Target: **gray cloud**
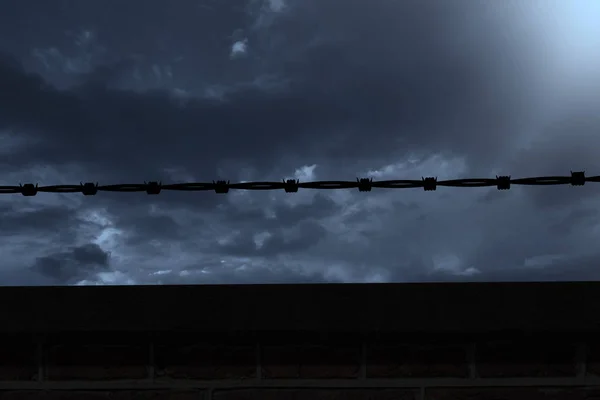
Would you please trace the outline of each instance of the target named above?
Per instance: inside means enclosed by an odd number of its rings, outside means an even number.
[[[198,169],[214,171],[222,156],[269,169],[278,161],[275,155],[287,147],[307,156],[324,155],[321,149],[330,147],[329,156],[335,158],[370,158],[382,153],[383,149],[411,149],[427,146],[427,150],[454,151],[472,158],[494,156],[510,143],[527,114],[522,102],[530,97],[531,88],[511,76],[523,77],[528,67],[516,63],[505,65],[507,57],[518,58],[523,50],[503,41],[501,33],[485,35],[467,47],[461,46],[449,57],[444,34],[466,35],[460,4],[444,18],[435,37],[423,36],[431,23],[448,10],[410,2],[405,5],[377,2],[367,10],[357,7],[343,18],[329,10],[327,1],[317,12],[305,7],[268,29],[276,34],[302,41],[291,47],[291,54],[272,55],[277,72],[294,82],[286,92],[271,93],[249,86],[232,92],[225,103],[209,99],[191,99],[184,108],[173,103],[165,91],[157,91],[141,94],[95,85],[85,85],[65,91],[52,87],[14,67],[3,67],[1,75],[8,93],[2,106],[3,114],[0,119],[7,125],[28,129],[42,138],[38,148],[27,151],[41,161],[60,163],[66,150],[70,161],[103,165],[109,152],[113,158],[112,168],[132,170],[133,165],[146,165],[150,158],[155,169],[170,164],[174,152]],[[333,18],[333,25],[346,36],[333,43],[307,45],[316,37],[334,34],[308,28],[322,18]],[[120,135],[119,146],[109,145],[106,140],[106,135]],[[195,137],[194,145],[182,147],[180,142]],[[369,130],[369,146],[362,145],[366,139],[361,133]],[[423,39],[418,43],[404,39],[414,35]],[[388,20],[396,12],[401,21]],[[17,152],[12,160],[24,158]],[[376,19],[382,19],[384,23],[372,24]],[[97,82],[97,72],[89,78]],[[345,146],[336,150],[342,139]]]
[[[578,52],[560,41],[583,22],[570,21],[571,6],[536,14],[537,0],[526,5],[509,2],[371,1],[296,0],[232,2],[85,2],[66,6],[28,0],[7,7],[0,20],[0,134],[10,138],[10,151],[0,151],[4,185],[40,180],[46,183],[173,181],[316,179],[351,179],[372,174],[376,179],[510,175],[564,174],[580,169],[594,175],[600,168],[594,149],[598,148],[600,61],[590,52]],[[579,188],[516,188],[506,192],[484,189],[440,189],[436,192],[403,191],[272,193],[163,193],[158,196],[116,193],[88,197],[39,194],[34,200],[4,196],[0,205],[0,227],[10,261],[2,282],[107,283],[248,282],[529,279],[596,276],[589,267],[599,232],[594,205],[600,193],[594,184]],[[570,39],[592,48],[599,29]],[[239,40],[246,45],[244,57],[231,57],[232,45]],[[14,21],[37,23],[39,35]],[[21,40],[1,41],[10,36]]]
[[[220,250],[228,254],[240,256],[268,256],[280,254],[296,254],[299,252],[307,252],[323,238],[327,235],[327,231],[320,225],[316,222],[311,220],[306,220],[288,231],[281,228],[273,231],[247,231],[241,234],[241,237],[235,238],[232,243],[228,243],[220,246]],[[257,241],[256,235],[260,235],[262,233],[268,233],[262,240]]]
[[[57,226],[62,225],[68,226],[74,223],[74,217],[72,211],[65,207],[59,207],[53,206],[37,209],[25,209],[16,205],[5,204],[0,206],[0,235],[12,235],[16,233],[33,235],[40,234],[47,235],[53,233]]]
[[[87,244],[64,251],[37,258],[32,268],[34,272],[41,274],[44,278],[49,278],[51,282],[58,283],[73,283],[95,273],[108,271],[110,265],[109,261],[110,257],[108,253],[102,249],[96,244]]]

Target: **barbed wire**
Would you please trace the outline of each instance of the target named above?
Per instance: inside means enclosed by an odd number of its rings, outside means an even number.
[[[145,192],[150,195],[156,195],[164,191],[211,191],[222,194],[228,193],[231,189],[236,190],[283,190],[287,193],[294,193],[301,189],[357,189],[361,192],[370,192],[373,188],[396,189],[422,188],[426,191],[433,191],[440,187],[458,187],[462,188],[485,187],[495,187],[499,190],[509,190],[512,185],[527,185],[531,186],[562,185],[582,186],[587,182],[600,182],[600,176],[586,177],[584,171],[571,172],[570,176],[544,176],[513,179],[509,176],[497,176],[491,179],[470,178],[466,179],[439,180],[435,177],[423,177],[419,180],[389,180],[375,181],[371,178],[356,178],[356,181],[323,181],[301,182],[297,179],[285,179],[280,182],[249,182],[233,183],[223,180],[208,182],[195,182],[171,184],[163,184],[159,181],[152,181],[141,184],[126,184],[104,185],[92,182],[81,183],[77,185],[59,185],[41,186],[32,183],[20,184],[16,186],[0,186],[0,194],[21,194],[25,196],[34,196],[40,193],[81,193],[86,196],[95,195],[99,192]]]

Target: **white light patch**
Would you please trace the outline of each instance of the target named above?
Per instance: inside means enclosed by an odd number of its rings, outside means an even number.
[[[544,69],[548,68],[551,72],[550,81],[555,91],[568,88],[600,76],[600,0],[571,0],[565,1],[559,0],[535,2],[535,9],[530,14],[530,22],[534,28],[539,30],[540,44],[543,48],[537,57],[543,57]]]
[[[473,267],[468,267],[464,268],[462,261],[458,256],[454,255],[447,255],[445,256],[434,256],[433,259],[434,267],[434,271],[439,271],[449,273],[460,276],[472,276],[480,273],[480,271]]]
[[[82,239],[98,245],[104,250],[110,253],[112,258],[114,256],[120,257],[125,255],[119,250],[122,242],[123,231],[115,226],[110,216],[106,210],[98,209],[89,212],[80,218],[90,223],[86,232],[82,232]]]
[[[300,167],[300,168],[296,169],[294,173],[294,178],[300,180],[300,182],[305,182],[313,180],[316,178],[315,172],[314,172],[317,166],[316,164],[312,164],[314,165]]]
[[[317,164],[313,164],[311,165],[305,165],[300,167],[295,170],[292,176],[284,176],[284,180],[293,179],[297,180],[301,183],[305,182],[316,181],[317,179],[315,172],[316,167],[317,169]],[[316,191],[308,190],[304,190],[300,189],[298,193],[293,196],[283,196],[283,202],[289,206],[295,206],[301,204],[305,204],[310,203],[316,194]]]
[[[112,272],[103,272],[96,274],[97,279],[89,279],[78,281],[74,286],[89,286],[96,285],[94,286],[113,285],[134,285],[138,284],[135,280],[123,273],[118,271]]]
[[[254,235],[253,239],[256,247],[256,249],[260,249],[263,247],[265,242],[272,236],[270,233],[265,231]]]
[[[116,270],[115,272],[105,272],[97,273],[101,284],[116,285],[134,285],[136,284],[135,280],[134,280],[125,274]]]
[[[600,43],[600,3],[596,0],[572,0],[568,1],[560,1],[555,4],[556,9],[555,13],[559,21],[559,26],[564,29],[562,38],[569,48],[575,51],[590,51],[594,53],[598,53],[598,46]]]
[[[239,58],[245,55],[246,55],[248,46],[247,44],[248,40],[246,39],[245,39],[234,42],[231,47],[230,56],[231,59]]]
[[[150,274],[156,276],[163,275],[167,275],[173,273],[173,271],[172,269],[169,269],[165,270],[159,270],[152,273]]]
[[[460,178],[467,168],[464,159],[460,158],[446,159],[439,155],[434,155],[425,159],[418,159],[413,157],[396,163],[383,166],[377,169],[372,169],[362,173],[361,176],[365,176],[380,180],[409,179],[419,179],[424,176],[434,176],[440,179],[453,179]]]

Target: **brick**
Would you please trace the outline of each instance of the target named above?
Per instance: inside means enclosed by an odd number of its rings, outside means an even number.
[[[220,390],[213,393],[213,400],[416,400],[418,392],[416,389],[239,389],[237,390]]]
[[[37,346],[31,342],[27,344],[10,342],[3,342],[0,348],[0,381],[5,380],[36,380],[38,377],[38,365]]]
[[[467,357],[467,347],[462,345],[451,345],[437,344],[433,345],[415,344],[392,345],[378,344],[369,344],[367,348],[366,360],[367,364],[366,368],[367,378],[402,378],[449,377],[467,377],[469,373],[469,367]]]
[[[425,400],[519,400],[523,399],[532,400],[598,400],[600,397],[596,397],[600,393],[597,389],[581,388],[538,388],[532,387],[530,388],[443,388],[427,389],[425,392]]]
[[[330,378],[354,378],[358,377],[360,369],[361,348],[359,344],[354,345],[332,344],[289,344],[291,345],[262,346],[261,357],[261,365],[263,378],[305,378],[309,379]]]
[[[256,358],[256,347],[251,345],[236,345],[228,346],[224,344],[209,345],[205,344],[156,344],[154,351],[156,374],[156,379],[248,379],[255,378],[257,369]]]
[[[97,345],[73,344],[71,345],[55,345],[48,348],[46,354],[46,369],[45,374],[47,379],[56,380],[86,379],[91,380],[138,379],[148,378],[149,351],[147,346],[141,345]]]
[[[59,390],[54,391],[10,391],[0,392],[0,400],[79,400],[83,399],[88,400],[204,400],[204,392],[200,391],[179,391],[157,390],[144,390],[134,391],[130,390],[114,391],[83,391],[75,390],[71,391]]]
[[[476,350],[476,366],[477,374],[481,377],[564,377],[575,376],[577,372],[576,357],[578,347],[574,344],[557,342],[528,340],[514,341],[506,340],[478,344]]]

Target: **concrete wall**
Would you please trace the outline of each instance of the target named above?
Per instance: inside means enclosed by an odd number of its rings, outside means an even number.
[[[540,284],[360,285],[141,287],[0,288],[0,399],[144,399],[289,400],[319,399],[420,400],[600,399],[600,284],[590,283]]]

